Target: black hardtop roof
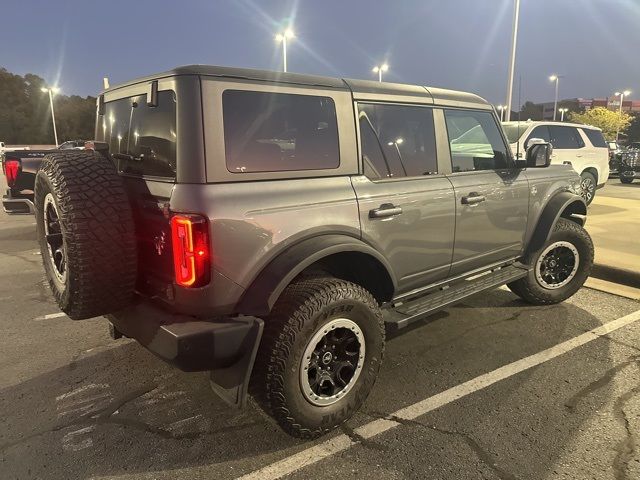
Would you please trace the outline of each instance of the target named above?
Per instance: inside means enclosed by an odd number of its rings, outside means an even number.
[[[467,104],[475,104],[485,107],[490,103],[475,94],[459,91],[407,84],[355,79],[347,79],[295,73],[255,69],[195,64],[177,67],[168,71],[136,79],[122,84],[116,85],[102,92],[112,91],[124,87],[161,78],[183,75],[196,75],[243,79],[290,84],[349,90],[355,93],[362,93],[388,95],[416,96],[431,97],[435,103],[446,102],[463,102]]]

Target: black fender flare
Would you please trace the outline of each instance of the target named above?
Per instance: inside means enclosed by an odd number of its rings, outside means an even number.
[[[320,260],[333,254],[347,252],[359,252],[371,256],[384,266],[393,284],[395,290],[397,282],[392,269],[387,259],[372,247],[359,239],[345,235],[337,234],[328,234],[314,237],[303,240],[287,248],[267,264],[256,277],[247,289],[238,304],[236,310],[240,314],[261,316],[268,314],[284,289],[288,286],[295,277],[308,267]]]
[[[529,240],[526,246],[525,255],[538,250],[547,242],[558,220],[568,208],[570,212],[570,219],[581,225],[584,225],[587,208],[586,203],[582,197],[576,194],[567,191],[563,191],[556,194],[546,203]]]

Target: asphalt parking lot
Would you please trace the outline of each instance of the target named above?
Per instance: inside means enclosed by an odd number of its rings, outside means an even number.
[[[206,374],[187,374],[171,368],[131,340],[111,341],[105,319],[74,322],[58,312],[43,279],[32,216],[10,217],[0,214],[0,478],[193,479],[269,478],[322,479],[349,478],[390,479],[417,478],[458,479],[549,479],[553,478],[638,479],[640,470],[640,302],[585,288],[564,304],[545,308],[528,306],[503,288],[472,298],[388,339],[385,359],[379,380],[362,410],[341,430],[311,443],[288,437],[252,403],[245,411],[230,410],[210,391]]]

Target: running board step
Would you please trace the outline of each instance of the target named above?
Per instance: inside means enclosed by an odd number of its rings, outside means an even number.
[[[459,301],[471,295],[506,284],[526,276],[528,271],[524,268],[513,266],[506,266],[495,270],[480,274],[450,285],[446,285],[432,292],[388,309],[384,311],[384,319],[388,329],[393,331],[403,328],[427,315]]]

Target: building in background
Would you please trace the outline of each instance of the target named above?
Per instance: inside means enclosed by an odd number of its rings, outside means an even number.
[[[620,107],[620,96],[612,96],[608,98],[597,98],[587,99],[581,98],[563,99],[558,102],[558,108],[567,108],[571,111],[583,111],[598,107],[608,108],[609,110],[618,111]],[[553,116],[554,102],[543,102],[545,103],[534,104],[541,112],[542,116],[541,120],[552,120]],[[635,113],[640,112],[640,100],[629,100],[625,99],[622,106],[622,110],[628,113]]]

